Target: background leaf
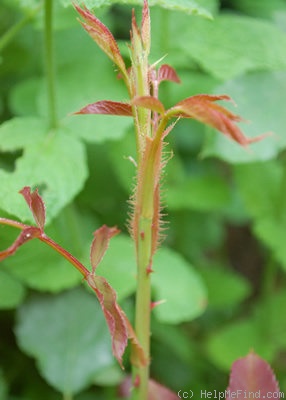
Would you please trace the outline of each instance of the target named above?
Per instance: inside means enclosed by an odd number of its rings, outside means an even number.
[[[161,1],[157,0],[150,0],[148,5],[152,6],[157,5],[164,8],[172,10],[179,10],[189,14],[197,14],[208,18],[211,16],[210,9],[211,11],[216,3],[214,0],[201,1],[203,0],[165,0]],[[107,4],[109,5],[114,4],[118,4],[141,5],[144,3],[140,0],[109,0]],[[86,0],[85,3],[86,7],[90,9],[93,8],[97,8],[106,5],[106,1],[100,0]],[[69,5],[68,0],[61,0],[62,4],[66,6]]]
[[[19,305],[23,301],[26,292],[24,286],[17,280],[12,277],[6,271],[0,270],[0,309],[6,309],[13,308]],[[1,383],[0,385],[1,388]],[[0,381],[1,382],[1,378]]]
[[[225,268],[218,265],[212,265],[212,266],[205,268],[200,269],[200,275],[202,275],[205,286],[206,285],[208,296],[208,305],[209,307],[226,309],[234,306],[238,304],[242,301],[246,299],[249,294],[251,289],[249,284],[246,279],[236,273],[229,268]]]
[[[92,383],[95,376],[104,368],[114,363],[108,331],[99,305],[95,297],[91,295],[81,288],[66,292],[56,296],[41,295],[30,298],[19,310],[16,331],[18,345],[27,353],[36,358],[40,370],[43,375],[53,387],[65,394],[75,394]]]
[[[254,219],[253,229],[258,238],[264,243],[267,248],[271,250],[273,256],[281,265],[285,270],[286,266],[286,253],[283,239],[286,226],[286,222],[285,218],[286,214],[284,192],[284,164],[273,161],[265,163],[256,163],[248,165],[237,166],[235,170],[236,174],[236,178],[239,186],[242,197],[249,212]],[[267,191],[263,190],[267,184]]]
[[[208,134],[204,145],[202,154],[205,156],[216,156],[221,158],[230,163],[236,163],[260,161],[264,161],[274,158],[279,152],[285,148],[285,116],[277,105],[281,104],[285,101],[284,97],[286,92],[286,76],[285,72],[254,72],[230,81],[215,89],[217,93],[228,93],[240,107],[234,108],[230,107],[244,117],[250,123],[242,123],[241,128],[247,137],[252,137],[271,131],[273,135],[249,146],[249,151],[246,151],[231,141],[213,131]]]
[[[284,292],[278,292],[274,297],[274,295],[258,304],[249,317],[230,324],[214,334],[208,339],[207,348],[211,360],[221,368],[228,370],[233,362],[238,358],[243,356],[252,350],[259,354],[268,361],[271,362],[278,353],[278,349],[285,348],[286,344],[284,337],[281,333],[286,325],[286,319],[281,317],[280,309],[286,301],[286,297]],[[235,341],[236,346],[232,346]]]
[[[155,307],[153,312],[160,321],[175,324],[193,319],[199,316],[204,310],[207,304],[207,295],[205,287],[199,276],[191,265],[186,262],[180,255],[166,248],[161,248],[154,257],[152,283],[152,287],[154,291],[154,296],[156,301],[164,300],[165,302]]]
[[[113,70],[112,63],[108,61],[88,36],[87,36],[83,38],[83,49],[81,49],[82,57],[89,57],[80,61],[72,61],[72,64],[64,65],[62,69],[58,73],[57,98],[58,112],[59,116],[62,120],[61,125],[68,129],[72,136],[78,137],[85,140],[98,143],[108,140],[114,140],[123,136],[132,123],[130,117],[103,115],[72,115],[72,113],[77,111],[88,104],[101,100],[115,100],[120,101],[127,98],[127,93],[120,81],[116,81],[116,75]],[[25,81],[16,86],[11,96],[11,106],[18,115],[28,115],[25,113],[31,113],[47,118],[47,111],[46,92],[41,79],[37,81],[33,80]],[[94,77],[95,71],[100,71],[101,75],[101,79],[94,82]],[[28,107],[27,105],[27,99],[37,99]],[[90,52],[94,52],[97,56],[91,59],[89,56]],[[114,81],[115,85],[109,85],[109,81]],[[78,37],[74,39],[78,42]],[[82,71],[84,65],[84,75]],[[108,123],[108,129],[105,128]]]
[[[169,189],[166,196],[166,203],[170,210],[187,209],[194,209],[203,211],[221,209],[226,206],[230,199],[228,188],[224,181],[217,176],[208,175],[204,176],[189,177],[178,184],[174,183]]]
[[[282,0],[274,0],[270,2],[266,0],[240,0],[238,1],[234,0],[230,0],[234,5],[236,9],[247,14],[247,15],[266,18],[273,18],[275,14],[283,10],[286,11],[286,3]]]
[[[5,151],[24,151],[15,164],[15,171],[9,172],[0,169],[0,175],[4,190],[1,191],[0,200],[0,208],[13,215],[25,221],[32,221],[31,214],[29,209],[18,192],[21,189],[25,186],[38,187],[44,199],[47,210],[47,221],[49,221],[66,205],[70,202],[73,198],[82,188],[87,175],[85,152],[82,143],[72,136],[67,130],[61,129],[53,131],[48,131],[44,121],[33,118],[22,118],[20,119],[13,119],[7,122],[0,127],[0,137],[3,144],[0,148]]]
[[[276,70],[285,69],[286,65],[286,58],[284,49],[286,42],[286,36],[283,32],[267,22],[256,19],[235,15],[226,15],[217,16],[214,21],[209,21],[205,19],[196,18],[192,18],[192,22],[184,29],[180,26],[181,32],[179,44],[182,49],[186,52],[206,71],[212,75],[222,80],[226,80],[242,74],[248,71],[259,70]],[[196,38],[190,42],[188,39],[190,37]]]

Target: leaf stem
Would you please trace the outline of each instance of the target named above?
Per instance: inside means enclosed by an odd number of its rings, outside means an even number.
[[[49,237],[43,232],[41,232],[41,233],[37,238],[48,245],[56,251],[61,255],[69,262],[83,275],[83,276],[85,280],[90,273],[90,272],[81,262],[70,253]],[[29,225],[23,224],[23,223],[5,218],[0,217],[0,224],[11,226],[22,230],[32,227]]]
[[[54,53],[53,50],[53,0],[45,0],[44,27],[45,25],[45,59],[46,81],[47,87],[48,107],[49,125],[52,130],[57,127],[58,123],[56,107],[56,101],[55,78]]]
[[[90,272],[79,260],[66,250],[57,243],[55,242],[49,237],[43,233],[38,239],[47,244],[61,255],[75,267],[83,276],[86,279]]]

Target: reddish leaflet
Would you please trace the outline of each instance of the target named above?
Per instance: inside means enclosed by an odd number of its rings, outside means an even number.
[[[268,363],[251,351],[248,355],[235,361],[232,366],[230,377],[229,385],[226,392],[226,400],[230,400],[231,398],[235,398],[239,400],[255,398],[277,398],[284,397],[284,394],[279,392],[279,386],[276,380],[275,376]]]

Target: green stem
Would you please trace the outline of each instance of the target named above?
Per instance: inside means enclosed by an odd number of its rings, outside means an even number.
[[[147,359],[149,360],[150,356],[150,314],[151,292],[151,283],[150,274],[147,269],[151,267],[150,265],[152,244],[152,219],[141,216],[139,220],[139,232],[137,242],[137,280],[135,326],[135,331],[138,339],[143,349]],[[145,367],[133,367],[133,379],[134,383],[133,396],[133,400],[146,400],[148,396],[149,366],[149,361]]]
[[[38,12],[40,8],[41,7],[38,7],[30,13],[24,17],[14,25],[3,35],[2,36],[0,40],[0,51],[4,51],[3,50],[22,28],[30,22]]]
[[[46,76],[47,88],[48,104],[49,126],[52,129],[56,128],[58,124],[56,108],[56,102],[55,79],[55,73],[53,47],[53,28],[52,30],[53,20],[52,18],[53,14],[53,0],[45,0],[45,35],[45,62]]]
[[[139,166],[139,172],[140,182],[138,182],[135,210],[139,214],[135,221],[137,264],[137,280],[135,326],[135,331],[138,339],[144,351],[147,360],[150,360],[150,329],[151,297],[151,283],[152,261],[155,246],[153,242],[157,240],[159,225],[159,214],[159,199],[156,195],[157,186],[159,181],[162,155],[162,141],[163,133],[167,123],[167,118],[162,120],[153,139],[147,138],[144,160]],[[133,380],[134,384],[133,395],[133,400],[148,400],[149,362],[145,367],[133,367]]]

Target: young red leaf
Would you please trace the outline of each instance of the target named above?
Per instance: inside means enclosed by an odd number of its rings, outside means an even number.
[[[91,274],[87,277],[87,281],[89,285],[95,292],[99,300],[111,335],[112,341],[112,345],[113,353],[116,358],[123,369],[122,362],[122,357],[127,345],[128,337],[128,332],[125,321],[125,315],[117,303],[116,298],[116,294],[112,287],[108,283],[103,277]]]
[[[26,227],[20,234],[11,246],[5,250],[0,252],[0,261],[2,261],[6,258],[14,254],[18,249],[21,246],[27,242],[35,238],[40,237],[42,233],[41,228],[33,227]]]
[[[142,13],[141,32],[142,42],[145,50],[148,54],[150,52],[151,38],[151,26],[149,9],[147,0],[144,0],[144,3]]]
[[[181,82],[174,68],[166,64],[164,64],[159,68],[158,73],[158,81],[159,83],[166,80],[169,81],[176,82],[174,83],[179,83]]]
[[[279,398],[279,387],[274,374],[269,365],[269,364],[253,352],[250,352],[247,356],[239,359],[234,362],[232,366],[226,400],[229,400],[233,398],[233,393],[236,393],[236,399],[241,400],[243,399],[254,398],[254,393],[259,393],[259,398],[268,398],[270,393],[273,398]]]
[[[81,15],[85,22],[80,22],[84,28],[98,45],[107,55],[119,68],[123,76],[127,77],[126,67],[115,39],[109,29],[97,18],[87,9],[83,9],[76,5],[74,5],[78,13]]]
[[[173,392],[167,388],[155,381],[151,379],[149,379],[148,386],[148,399],[146,400],[177,400],[179,399],[178,394]],[[119,388],[119,393],[120,397],[125,398],[130,398],[130,394],[132,390],[132,377],[128,376],[121,384]]]
[[[126,347],[128,338],[130,339],[134,351],[135,361],[140,365],[146,362],[143,350],[139,344],[135,334],[124,312],[117,303],[117,297],[114,290],[104,278],[95,274],[95,270],[102,259],[108,247],[110,239],[120,232],[116,227],[109,228],[105,225],[94,232],[94,239],[91,246],[91,253],[90,253],[92,268],[92,274],[87,275],[87,281],[89,285],[95,292],[99,300],[109,328],[112,340],[113,353],[122,367],[122,357]]]
[[[92,272],[94,273],[98,265],[102,259],[109,245],[109,242],[111,238],[120,232],[115,226],[111,228],[105,225],[104,225],[98,229],[94,232],[94,238],[91,247],[90,257],[91,257]]]
[[[26,186],[18,193],[21,193],[32,212],[36,223],[39,228],[40,228],[42,232],[44,230],[45,220],[45,206],[43,201],[41,197],[38,192],[38,188],[33,192],[31,192],[31,188]]]
[[[163,104],[156,98],[152,96],[140,96],[142,97],[137,97],[132,100],[132,104],[138,106],[146,108],[158,113],[163,114],[164,114],[165,110]]]
[[[105,100],[101,101],[99,101],[88,105],[83,108],[79,111],[74,114],[104,114],[109,115],[128,116],[132,116],[132,109],[130,104],[121,102],[117,102]]]
[[[167,112],[171,116],[179,116],[192,118],[211,126],[225,134],[227,136],[231,138],[241,145],[246,147],[249,144],[260,140],[267,135],[264,134],[254,138],[246,138],[239,128],[234,122],[242,121],[241,117],[231,112],[225,108],[215,103],[218,100],[231,100],[228,96],[224,95],[217,96],[215,95],[205,95],[203,94],[190,97],[178,103]]]

